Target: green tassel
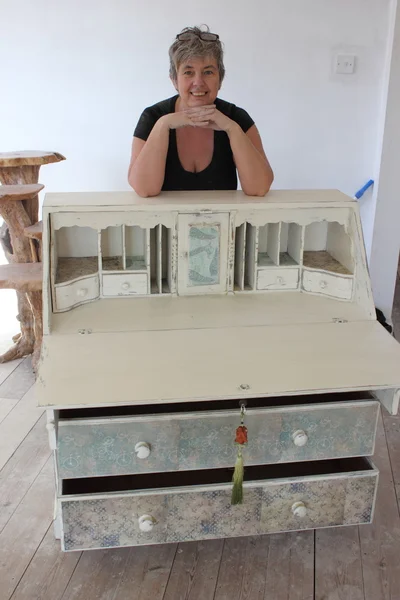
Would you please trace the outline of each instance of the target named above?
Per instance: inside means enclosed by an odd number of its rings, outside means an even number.
[[[244,467],[243,458],[241,448],[240,448],[237,456],[232,482],[233,480],[233,486],[232,490],[231,503],[232,505],[241,504],[243,503],[243,489]]]

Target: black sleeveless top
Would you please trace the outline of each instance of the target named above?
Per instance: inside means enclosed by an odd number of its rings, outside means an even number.
[[[181,165],[177,151],[176,130],[170,130],[169,137],[169,145],[166,162],[165,175],[162,190],[166,191],[189,190],[236,190],[238,181],[236,169],[228,136],[224,131],[214,131],[214,150],[211,162],[204,170],[196,173],[186,171]],[[133,135],[143,140],[147,139],[154,125],[159,118],[175,111],[175,105],[178,94],[145,109],[140,117]],[[249,114],[243,109],[233,104],[217,98],[215,102],[216,108],[221,112],[239,124],[245,133],[254,123]]]

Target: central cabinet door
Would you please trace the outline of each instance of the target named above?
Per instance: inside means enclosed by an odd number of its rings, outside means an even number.
[[[229,213],[215,213],[202,215],[182,214],[178,216],[178,225],[179,229],[178,240],[178,291],[179,295],[210,293],[210,294],[227,292],[228,235],[229,225]]]

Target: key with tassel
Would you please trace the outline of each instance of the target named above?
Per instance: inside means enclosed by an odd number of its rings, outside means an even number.
[[[240,425],[236,430],[235,443],[237,446],[237,456],[234,470],[233,479],[232,478],[233,483],[231,501],[232,505],[243,503],[243,486],[244,472],[243,449],[248,443],[247,427],[244,424],[244,418],[246,410],[246,406],[245,403],[241,403],[240,408]]]

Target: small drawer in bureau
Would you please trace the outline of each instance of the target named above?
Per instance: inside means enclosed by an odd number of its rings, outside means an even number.
[[[110,547],[129,546],[264,534],[278,532],[367,523],[371,522],[378,477],[378,472],[367,458],[346,459],[322,461],[312,464],[304,463],[255,467],[245,469],[244,498],[242,505],[231,506],[232,469],[225,469],[196,472],[69,480],[63,483],[63,494],[59,501],[59,511],[62,523],[62,550],[80,550]]]
[[[351,300],[353,288],[353,277],[337,274],[333,274],[322,271],[309,270],[305,268],[302,275],[302,286],[304,290],[308,292],[317,293],[343,300]]]
[[[128,273],[126,274],[103,274],[103,296],[121,296],[140,295],[144,295],[148,293],[148,281],[146,273]]]
[[[111,417],[113,409],[109,409],[109,415],[98,418],[61,418],[59,422],[57,459],[60,478],[88,477],[103,475],[116,475],[229,467],[234,465],[237,449],[234,443],[235,431],[239,423],[239,409],[227,409],[135,416]],[[249,408],[244,419],[248,429],[249,441],[244,451],[245,463],[249,465],[281,463],[358,456],[373,455],[379,402],[372,400],[345,401],[294,405],[295,399],[288,397],[280,400],[280,405],[267,408]],[[71,412],[83,417],[85,410]],[[309,402],[317,397],[308,397]],[[102,408],[101,415],[108,411]],[[340,394],[332,396],[343,398]]]
[[[257,273],[257,290],[264,290],[297,289],[299,282],[299,269],[293,268],[287,268],[283,269],[259,269]]]
[[[66,310],[83,303],[89,301],[99,298],[99,279],[98,275],[91,276],[82,278],[69,283],[58,284],[54,287],[55,297],[55,307],[57,311],[61,311]]]

